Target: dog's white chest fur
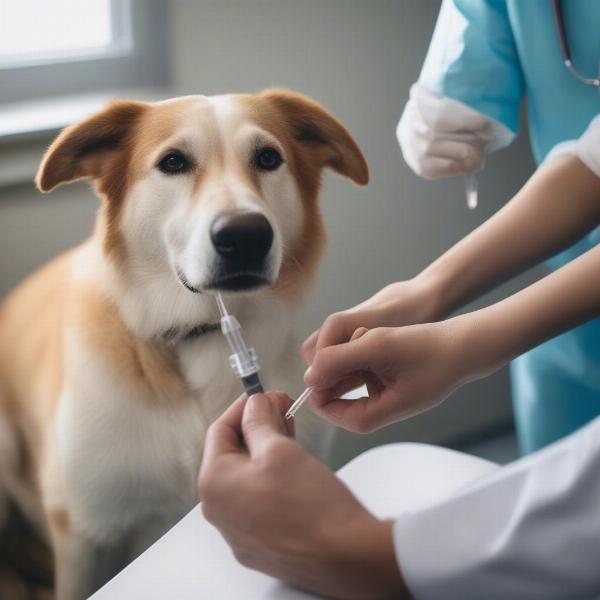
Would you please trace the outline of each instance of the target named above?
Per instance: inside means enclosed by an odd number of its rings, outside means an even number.
[[[111,365],[85,346],[74,332],[68,341],[71,359],[67,385],[61,399],[55,427],[57,454],[68,495],[73,519],[94,540],[111,542],[148,519],[162,518],[172,524],[197,502],[196,482],[206,430],[210,424],[241,392],[240,382],[233,377],[228,364],[228,350],[219,332],[215,332],[183,345],[179,352],[180,363],[189,385],[188,396],[172,403],[154,404],[139,396],[131,385],[115,376]],[[278,336],[277,342],[269,344],[269,332],[254,327],[248,332],[269,367],[262,375],[267,385],[293,393],[302,385],[298,359],[289,361],[290,353],[285,351],[289,336]],[[277,327],[271,311],[268,328]],[[320,429],[313,424],[309,429],[316,435]],[[318,443],[318,436],[308,444]]]
[[[201,448],[208,424],[198,402],[192,400],[173,406],[148,406],[143,398],[137,398],[126,388],[118,389],[105,373],[96,373],[94,387],[84,399],[66,392],[62,399],[56,425],[58,456],[63,468],[65,486],[68,490],[73,518],[93,539],[109,541],[124,533],[137,523],[154,516],[182,515],[197,502],[195,483],[201,457]]]

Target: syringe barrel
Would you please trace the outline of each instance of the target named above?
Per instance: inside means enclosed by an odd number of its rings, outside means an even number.
[[[245,390],[248,396],[258,393],[264,393],[264,390],[259,378],[258,373],[253,374],[248,376],[241,379]]]
[[[247,349],[246,345],[241,335],[241,327],[235,316],[231,315],[227,315],[221,318],[221,326],[222,332],[226,339],[233,353],[245,353]]]
[[[254,349],[247,346],[241,334],[241,327],[234,315],[227,315],[221,318],[221,329],[232,351],[230,358],[230,363],[235,375],[239,378],[244,378],[258,372],[260,367],[257,355]]]

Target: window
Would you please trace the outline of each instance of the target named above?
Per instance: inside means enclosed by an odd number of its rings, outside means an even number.
[[[22,100],[125,88],[162,86],[167,83],[167,3],[159,0],[19,0],[19,2],[0,0],[0,102],[16,102]]]
[[[50,62],[62,62],[84,58],[103,56],[128,49],[130,29],[124,4],[103,0],[55,0],[43,2],[36,0],[20,0],[15,10],[15,3],[8,0],[0,0],[0,65],[4,67],[32,65]],[[77,23],[76,27],[71,25]]]

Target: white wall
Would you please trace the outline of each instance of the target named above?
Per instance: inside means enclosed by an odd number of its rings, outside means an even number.
[[[393,133],[411,84],[417,77],[440,4],[435,0],[171,0],[172,82],[179,92],[208,94],[235,91],[251,91],[274,85],[294,88],[318,99],[348,126],[363,149],[370,164],[372,181],[366,190],[328,175],[321,196],[330,242],[318,283],[301,326],[308,333],[330,312],[357,303],[388,282],[412,276],[453,243],[498,209],[519,187],[533,168],[527,143],[521,140],[509,150],[493,156],[481,178],[480,208],[471,213],[466,210],[461,180],[432,183],[421,181],[404,165]],[[91,229],[96,203],[83,183],[42,197],[30,185],[0,190],[0,295],[36,266],[86,236]],[[507,422],[511,418],[507,377],[504,372],[461,390],[440,409],[367,439],[341,435],[338,462],[366,445],[389,439],[441,440]],[[515,288],[515,284],[500,291],[495,298]]]

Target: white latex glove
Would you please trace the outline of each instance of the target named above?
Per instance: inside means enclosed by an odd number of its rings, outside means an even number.
[[[484,166],[486,153],[508,145],[514,137],[513,133],[506,127],[458,101],[437,95],[416,82],[411,88],[410,97],[397,127],[396,133],[404,157],[407,163],[416,174],[427,179],[436,179],[448,176],[463,175],[479,170]]]

